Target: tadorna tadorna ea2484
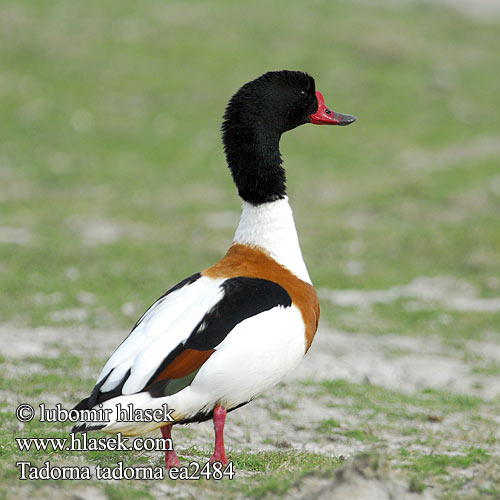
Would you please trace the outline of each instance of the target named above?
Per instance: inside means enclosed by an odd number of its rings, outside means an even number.
[[[134,435],[160,428],[164,438],[171,439],[171,425],[198,422],[213,418],[215,430],[215,450],[210,460],[227,464],[223,439],[223,429],[227,412],[246,404],[263,391],[280,381],[297,366],[310,346],[318,326],[319,304],[301,253],[291,209],[286,195],[285,176],[279,146],[281,134],[305,123],[337,125],[347,125],[356,121],[354,116],[337,113],[327,108],[310,75],[295,71],[277,71],[267,73],[241,87],[231,99],[226,109],[222,127],[224,148],[228,165],[243,203],[241,218],[231,246],[225,256],[213,266],[187,278],[169,290],[148,309],[105,365],[90,396],[75,406],[76,410],[100,408],[109,410],[110,416],[108,423],[81,421],[73,428],[74,432],[93,430]],[[126,408],[131,403],[134,409],[161,409],[167,403],[172,421],[122,421],[117,414],[117,407]],[[166,452],[166,468],[180,465],[175,450]]]

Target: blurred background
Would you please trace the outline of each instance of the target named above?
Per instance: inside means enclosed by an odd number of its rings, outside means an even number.
[[[35,325],[79,323],[94,327],[130,326],[133,319],[172,283],[215,262],[229,245],[239,216],[240,202],[224,162],[219,131],[222,113],[228,99],[242,84],[268,70],[295,69],[311,72],[332,109],[358,115],[357,126],[341,129],[302,127],[283,136],[281,147],[302,247],[314,283],[319,287],[374,289],[406,284],[421,276],[447,276],[473,284],[484,297],[499,295],[500,106],[498,50],[499,24],[488,19],[476,20],[431,4],[332,2],[323,1],[258,3],[206,2],[4,2],[0,3],[0,127],[0,249],[1,319]],[[398,306],[375,308],[367,318],[351,318],[344,309],[323,315],[349,329],[401,329],[400,319],[406,328],[432,329],[432,319],[420,311],[401,317]],[[445,328],[475,335],[488,326],[483,318],[452,316]]]
[[[310,72],[331,108],[358,116],[356,124],[348,128],[301,127],[284,135],[281,142],[290,196],[305,260],[314,283],[320,291],[323,327],[354,334],[391,334],[423,338],[432,335],[466,353],[466,341],[486,339],[496,345],[500,340],[500,66],[499,61],[500,9],[496,2],[322,1],[213,2],[0,0],[0,322],[10,327],[63,327],[127,331],[148,305],[177,281],[216,262],[228,248],[239,218],[240,202],[225,163],[220,140],[220,122],[227,100],[242,84],[269,70],[290,69]],[[500,375],[500,360],[489,368],[494,376]]]

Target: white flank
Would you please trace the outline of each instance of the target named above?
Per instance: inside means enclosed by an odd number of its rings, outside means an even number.
[[[302,256],[291,208],[288,202],[288,197],[276,201],[255,206],[244,201],[240,221],[234,237],[233,243],[260,247],[267,251],[273,259],[289,270],[300,279],[311,284],[310,278]]]

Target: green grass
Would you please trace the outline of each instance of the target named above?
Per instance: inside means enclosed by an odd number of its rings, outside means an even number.
[[[446,342],[455,343],[470,340],[477,340],[495,330],[500,323],[500,312],[465,312],[449,311],[436,305],[419,310],[412,310],[407,307],[409,300],[399,300],[391,304],[375,304],[368,308],[361,309],[354,307],[341,307],[325,301],[322,305],[321,311],[323,319],[337,328],[345,331],[356,332],[369,332],[375,334],[399,333],[412,336],[431,335],[440,335]]]
[[[425,477],[447,474],[446,473],[449,467],[466,469],[467,468],[474,464],[487,462],[486,461],[492,457],[484,450],[479,448],[470,448],[465,455],[447,455],[443,454],[429,455],[424,455],[413,461],[409,467],[414,472]]]
[[[411,461],[412,462],[402,467],[411,473],[410,480],[410,490],[416,492],[420,492],[424,490],[429,483],[429,479],[432,478],[443,484],[447,484],[449,491],[445,498],[456,498],[456,491],[465,485],[467,481],[463,478],[454,480],[450,482],[450,476],[449,474],[451,469],[462,470],[477,470],[477,467],[490,461],[492,457],[483,449],[474,447],[470,447],[459,454],[433,454],[413,456]],[[476,498],[495,498],[498,493],[497,485],[492,485],[481,489]],[[498,481],[498,475],[495,480]]]
[[[336,429],[342,426],[341,425],[336,419],[330,418],[322,421],[321,421],[317,427],[317,430],[320,432],[326,433],[331,431],[332,429]]]
[[[408,418],[428,418],[430,411],[440,411],[445,416],[456,411],[465,412],[477,410],[483,403],[480,398],[463,394],[457,394],[431,389],[427,389],[411,394],[407,394],[377,386],[372,386],[368,384],[358,384],[339,379],[325,381],[319,384],[315,383],[305,383],[317,388],[317,395],[331,395],[331,407],[336,406],[348,398],[353,408],[363,409],[370,408],[375,412],[387,413],[392,412],[404,411],[413,406],[416,412],[408,413]]]
[[[498,46],[500,22],[468,19],[455,12],[425,4],[389,6],[320,0],[312,2],[169,2],[5,0],[0,3],[0,228],[21,230],[19,242],[5,242],[0,229],[0,321],[25,326],[77,326],[128,330],[146,307],[175,282],[214,263],[231,243],[234,227],[210,225],[206,214],[233,212],[237,219],[240,203],[225,164],[219,137],[220,120],[227,100],[241,84],[271,69],[300,69],[310,72],[332,108],[359,116],[356,124],[348,128],[302,127],[283,136],[281,144],[301,246],[313,281],[319,288],[373,290],[408,284],[417,277],[452,277],[474,287],[480,299],[500,296],[500,220]],[[409,394],[340,380],[302,386],[312,391],[335,415],[317,422],[310,437],[319,448],[333,443],[381,451],[416,492],[430,486],[454,499],[468,486],[457,470],[479,473],[478,495],[491,500],[500,494],[496,424],[499,401],[430,390]],[[55,437],[65,435],[67,427],[32,422],[20,428],[12,412],[13,403],[42,401],[49,395],[71,404],[92,386],[104,359],[77,355],[57,348],[58,356],[28,356],[16,361],[1,358],[2,417],[0,439],[0,497],[17,498],[15,434]],[[499,339],[500,313],[453,311],[435,301],[416,308],[405,298],[368,307],[339,307],[322,300],[322,320],[340,330],[375,334],[436,335],[467,353],[466,342],[487,336],[491,342]],[[274,435],[265,442],[278,451],[230,450],[238,472],[235,482],[189,484],[194,493],[228,497],[242,491],[248,498],[283,495],[303,474],[339,466],[339,458],[291,449],[288,441]],[[162,463],[158,455],[98,452],[50,455],[49,459],[79,463]],[[92,484],[108,498],[156,498],[159,494],[152,483]],[[300,408],[295,395],[268,404],[269,419],[305,432],[293,416]],[[183,458],[206,460],[210,451],[180,447]],[[494,362],[473,368],[478,375],[498,376],[499,367]],[[387,432],[399,436],[402,442],[389,444]],[[68,493],[74,486],[57,482],[56,487]],[[41,464],[47,456],[37,452],[32,459]]]

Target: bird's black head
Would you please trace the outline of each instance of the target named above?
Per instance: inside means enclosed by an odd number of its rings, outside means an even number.
[[[268,72],[256,79],[245,84],[233,95],[228,104],[224,115],[222,127],[224,148],[228,164],[241,197],[245,200],[255,205],[272,201],[282,198],[286,195],[285,174],[279,149],[279,140],[283,133],[305,123],[343,125],[354,122],[355,117],[336,113],[327,108],[320,92],[315,91],[315,80],[305,72],[283,70]]]
[[[315,81],[311,76],[304,72],[283,70],[268,72],[256,79],[243,85],[232,97],[226,109],[223,126],[224,136],[231,131],[231,127],[237,122],[243,123],[247,126],[258,130],[264,134],[280,135],[284,132],[292,129],[309,121],[309,116],[317,110],[318,104],[315,92]]]

